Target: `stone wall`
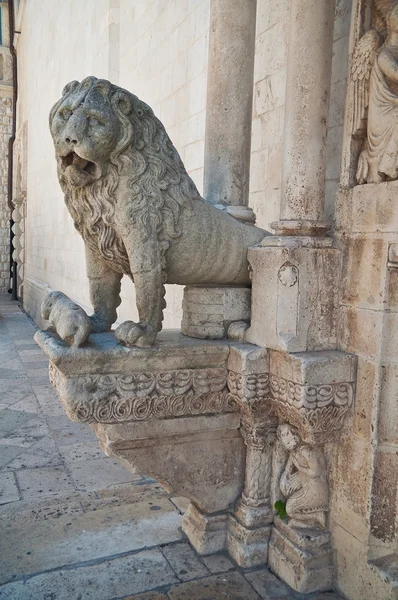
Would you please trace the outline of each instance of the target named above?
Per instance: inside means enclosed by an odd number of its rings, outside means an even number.
[[[12,98],[1,96],[1,87],[0,90],[0,293],[6,293],[10,286],[10,212],[7,201],[8,186],[7,184],[8,178],[8,141],[11,135],[12,129]]]
[[[12,79],[13,75],[12,68],[12,59],[9,48],[10,42],[9,36],[8,15],[8,2],[2,2],[0,7],[2,20],[2,45],[0,45],[0,293],[6,293],[10,287],[10,222],[11,212],[8,206],[8,143],[12,133]]]

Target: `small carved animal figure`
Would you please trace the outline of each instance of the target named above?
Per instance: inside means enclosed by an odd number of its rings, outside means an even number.
[[[41,308],[41,314],[43,319],[48,320],[50,324],[48,329],[56,331],[61,338],[69,345],[75,347],[80,346],[86,342],[92,329],[92,327],[90,319],[82,308],[74,303],[71,299],[61,292],[54,291],[49,293],[43,302]]]
[[[65,196],[66,205],[85,243],[87,270],[94,313],[90,318],[95,332],[109,330],[117,318],[116,309],[120,302],[120,282],[123,274],[130,276],[135,284],[139,323],[125,322],[116,330],[116,337],[124,345],[152,346],[162,326],[166,282],[183,285],[196,284],[237,284],[250,285],[246,250],[269,234],[265,231],[240,222],[202,199],[164,128],[149,106],[127,91],[113,85],[109,81],[88,77],[80,83],[74,80],[64,88],[62,96],[50,112],[50,127],[55,147],[59,181]]]

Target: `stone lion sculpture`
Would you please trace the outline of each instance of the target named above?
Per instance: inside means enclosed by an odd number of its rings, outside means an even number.
[[[127,320],[116,329],[115,335],[123,345],[152,346],[162,326],[165,284],[250,284],[246,250],[269,234],[265,231],[240,222],[202,199],[164,128],[150,107],[131,93],[105,80],[88,77],[81,82],[73,81],[64,88],[61,99],[55,104],[50,113],[50,127],[56,153],[59,181],[65,196],[66,205],[85,243],[87,272],[94,314],[90,317],[93,331],[98,332],[109,330],[117,317],[116,309],[120,303],[120,286],[123,273],[131,277],[135,285],[139,324]]]

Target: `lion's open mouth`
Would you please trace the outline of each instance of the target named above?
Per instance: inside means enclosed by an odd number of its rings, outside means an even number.
[[[72,152],[67,155],[61,158],[63,167],[66,168],[72,165],[76,167],[80,170],[85,172],[91,175],[95,175],[97,167],[95,163],[82,158],[75,153],[76,152]]]
[[[81,157],[73,151],[66,155],[67,156],[60,157],[63,171],[68,182],[73,186],[80,187],[88,185],[98,180],[101,176],[101,167],[95,163]]]

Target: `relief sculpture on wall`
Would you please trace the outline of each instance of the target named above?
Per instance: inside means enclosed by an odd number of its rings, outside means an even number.
[[[287,459],[282,472],[279,483],[280,490],[286,500],[286,505],[285,509],[291,525],[297,527],[317,527],[322,529],[326,528],[326,518],[329,500],[326,461],[322,449],[302,442],[297,430],[287,422],[279,426],[277,432],[278,440],[286,452]]]
[[[358,161],[356,176],[357,183],[362,184],[394,180],[398,178],[398,0],[374,0],[372,26],[360,39],[354,49],[351,70],[353,86],[353,137],[363,140],[363,146]]]
[[[202,284],[227,284],[250,285],[247,257],[247,249],[269,235],[266,231],[240,222],[203,199],[186,170],[162,123],[155,116],[151,108],[128,91],[115,86],[108,81],[88,76],[83,82],[73,81],[64,88],[62,97],[54,106],[50,115],[50,127],[55,147],[59,181],[65,196],[65,202],[75,224],[85,243],[87,271],[94,314],[90,318],[93,333],[109,330],[117,318],[116,309],[120,303],[120,282],[124,273],[134,281],[139,322],[126,321],[117,328],[115,334],[119,342],[125,345],[151,346],[162,326],[166,282],[183,285]]]

